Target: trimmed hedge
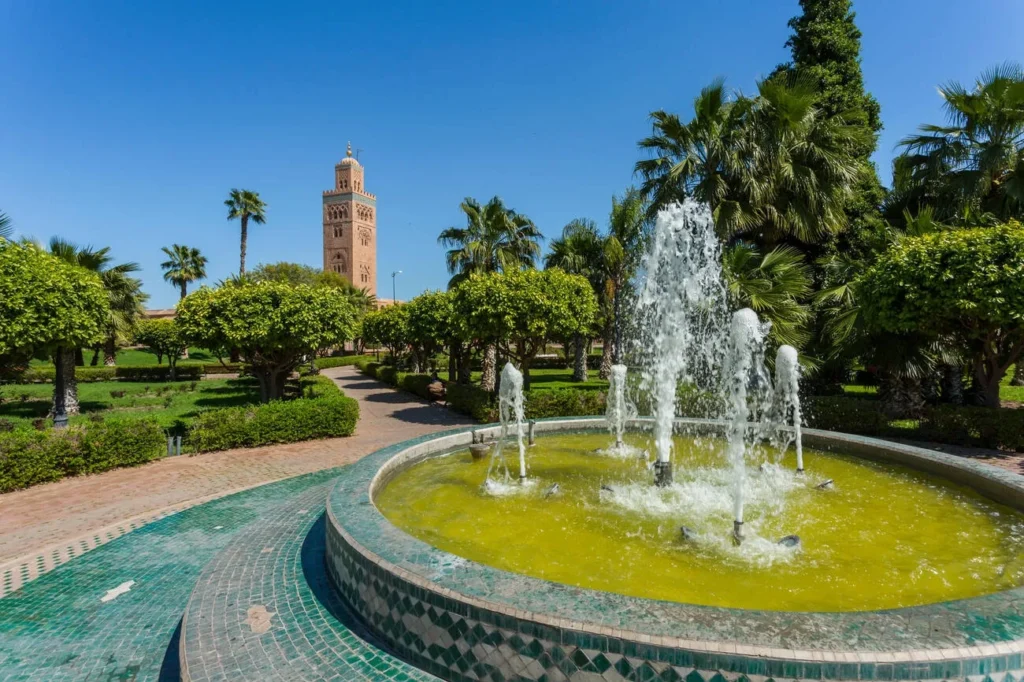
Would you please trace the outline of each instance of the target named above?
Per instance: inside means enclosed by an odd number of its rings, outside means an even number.
[[[121,380],[122,381],[151,382],[170,381],[170,368],[165,365],[151,366],[81,367],[76,367],[75,374],[76,381],[81,383],[88,382]],[[10,379],[12,383],[53,383],[55,376],[55,369],[51,367],[29,368]],[[197,365],[177,365],[175,373],[175,381],[199,380],[205,372],[207,366]],[[217,373],[228,373],[218,365],[209,365],[218,368]]]
[[[362,360],[371,357],[361,354],[354,354],[345,356],[335,356],[319,358],[315,359],[315,365],[318,370],[335,367],[346,366],[352,366],[356,365]]]
[[[154,419],[111,420],[57,430],[42,431],[23,429],[0,433],[0,492],[6,492],[75,475],[101,472],[120,467],[137,465],[161,458],[166,452],[166,437],[159,423]]]
[[[200,413],[192,423],[188,436],[189,447],[197,453],[243,447],[253,447],[315,439],[347,436],[353,433],[359,414],[358,403],[353,399],[344,396],[331,379],[324,377],[307,377],[300,382],[303,398],[271,402],[266,404],[223,408]]]

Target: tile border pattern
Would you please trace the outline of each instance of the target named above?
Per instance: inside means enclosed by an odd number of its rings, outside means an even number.
[[[726,682],[744,677],[752,681],[768,678],[831,680],[983,680],[1016,682],[1024,676],[1024,588],[958,601],[895,610],[851,613],[797,613],[739,610],[657,601],[581,589],[506,572],[451,555],[409,536],[389,523],[373,504],[372,497],[398,471],[421,459],[470,444],[470,428],[409,440],[372,454],[342,472],[327,501],[327,569],[332,583],[356,614],[395,651],[429,672],[449,680],[685,680],[689,682]],[[808,430],[804,442],[810,446],[892,461],[965,483],[1002,503],[1024,509],[1024,477],[977,462],[901,444],[856,436]],[[603,418],[540,420],[536,431],[604,429]],[[678,430],[718,431],[722,424],[703,420],[678,420]],[[496,426],[475,429],[493,439]]]

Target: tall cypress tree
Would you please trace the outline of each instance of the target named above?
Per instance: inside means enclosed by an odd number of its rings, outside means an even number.
[[[841,115],[849,124],[860,125],[870,132],[866,142],[854,151],[864,164],[864,171],[846,210],[850,224],[845,240],[857,240],[858,233],[879,223],[878,207],[886,195],[870,157],[877,147],[878,134],[882,128],[879,104],[870,93],[865,91],[860,57],[861,31],[857,28],[851,0],[800,0],[802,14],[791,19],[788,25],[794,31],[785,45],[791,49],[792,61],[777,68],[776,74],[789,73],[812,80],[820,90],[820,106],[825,114]]]

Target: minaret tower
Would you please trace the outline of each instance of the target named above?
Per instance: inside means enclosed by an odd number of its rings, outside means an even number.
[[[349,142],[345,157],[335,167],[335,189],[323,192],[323,270],[336,272],[346,277],[357,287],[376,296],[376,196],[364,191],[364,169],[352,155],[352,148]]]

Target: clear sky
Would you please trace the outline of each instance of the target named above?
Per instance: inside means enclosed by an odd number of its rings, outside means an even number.
[[[44,241],[56,234],[83,244],[112,247],[116,259],[141,263],[150,307],[173,306],[177,291],[160,279],[161,246],[177,242],[199,247],[209,258],[212,283],[238,268],[238,225],[226,222],[223,200],[231,187],[256,189],[269,205],[268,223],[250,230],[248,264],[286,260],[321,265],[321,191],[332,187],[333,169],[351,139],[366,169],[366,189],[378,195],[378,288],[380,297],[391,297],[391,272],[399,269],[398,296],[404,300],[427,288],[444,288],[448,278],[436,236],[444,227],[463,223],[458,206],[463,197],[502,197],[553,237],[575,216],[606,222],[611,196],[632,183],[637,141],[649,132],[648,112],[660,108],[686,112],[699,89],[718,75],[744,91],[788,57],[786,21],[799,10],[797,0],[723,0],[492,2],[183,2],[0,0],[0,208],[14,219],[17,231]],[[860,0],[854,2],[863,38],[863,65],[867,86],[881,103],[885,126],[876,160],[886,183],[895,143],[919,124],[942,120],[936,85],[952,79],[971,82],[981,71],[1005,60],[1024,61],[1024,2],[1014,0]]]

